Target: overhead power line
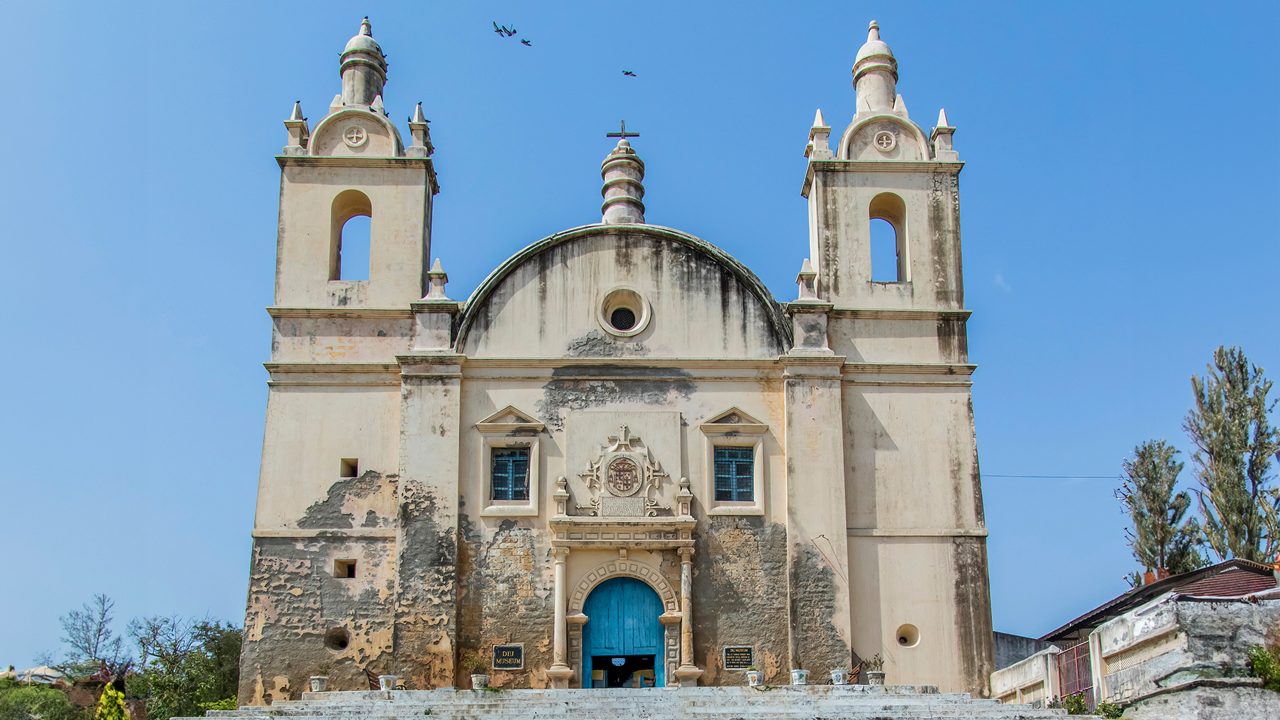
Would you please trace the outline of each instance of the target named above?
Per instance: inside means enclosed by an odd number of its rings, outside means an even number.
[[[996,478],[1037,479],[1101,479],[1114,480],[1121,478],[1117,475],[1058,475],[1036,474],[1003,474],[981,473],[981,477]]]

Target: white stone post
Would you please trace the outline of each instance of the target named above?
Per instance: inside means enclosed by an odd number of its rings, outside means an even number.
[[[567,560],[569,548],[560,547],[555,549],[554,584],[553,664],[547,672],[554,688],[566,688],[573,672],[566,662],[567,654],[567,633],[566,614],[567,592]]]
[[[681,687],[694,687],[703,671],[694,664],[693,652],[692,603],[692,563],[693,547],[679,548],[681,562],[680,601],[681,605],[680,644],[680,665],[675,672]]]

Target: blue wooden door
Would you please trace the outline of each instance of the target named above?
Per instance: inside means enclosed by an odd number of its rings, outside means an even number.
[[[583,611],[588,620],[583,629],[583,687],[592,687],[592,656],[654,655],[655,686],[664,687],[663,629],[659,617],[663,612],[663,606],[656,592],[643,582],[630,578],[613,578],[598,585],[587,598]]]

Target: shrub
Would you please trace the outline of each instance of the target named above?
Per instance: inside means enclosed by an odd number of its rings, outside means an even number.
[[[1122,718],[1123,714],[1123,710],[1119,705],[1107,702],[1102,702],[1097,705],[1095,712],[1105,718],[1114,719]]]
[[[25,686],[9,680],[0,682],[0,720],[82,720],[85,713],[72,705],[63,692],[54,688],[38,685]]]
[[[1055,708],[1066,709],[1069,715],[1085,715],[1092,714],[1082,692],[1055,699],[1049,703],[1048,707]]]
[[[106,684],[99,699],[94,715],[94,720],[130,720],[125,704],[124,694],[116,689],[112,684]]]
[[[488,664],[485,660],[485,657],[478,652],[474,651],[469,651],[463,655],[461,664],[466,671],[470,674],[486,674],[488,670]]]
[[[1280,692],[1280,646],[1269,648],[1262,646],[1254,646],[1248,651],[1249,667],[1253,675],[1261,679],[1265,688],[1275,691]]]
[[[237,697],[229,697],[218,700],[209,702],[200,702],[199,707],[204,712],[211,710],[235,710],[238,708]]]

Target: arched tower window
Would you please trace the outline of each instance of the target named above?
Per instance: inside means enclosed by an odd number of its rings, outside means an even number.
[[[332,213],[329,280],[368,280],[370,268],[372,205],[366,194],[356,190],[347,190],[338,194],[333,201]]]
[[[900,197],[892,193],[881,193],[872,200],[869,207],[869,226],[871,274],[872,282],[906,282],[910,281],[905,202]]]

